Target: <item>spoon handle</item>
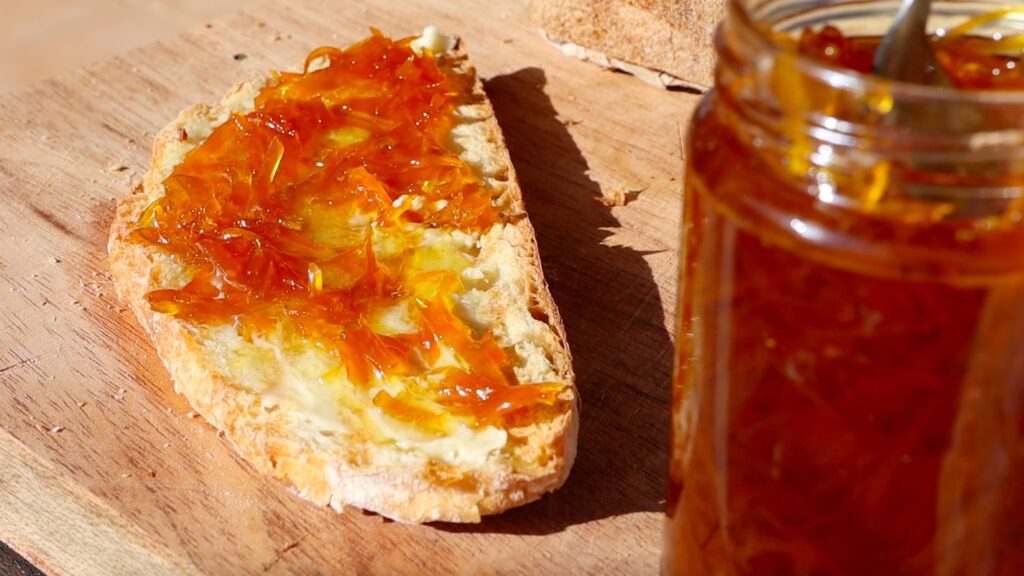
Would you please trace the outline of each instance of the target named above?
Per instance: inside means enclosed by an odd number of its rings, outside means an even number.
[[[873,70],[876,75],[894,80],[937,86],[951,87],[951,82],[938,63],[931,47],[927,31],[927,23],[931,8],[931,0],[903,0],[897,12],[892,25],[883,38],[873,60]]]

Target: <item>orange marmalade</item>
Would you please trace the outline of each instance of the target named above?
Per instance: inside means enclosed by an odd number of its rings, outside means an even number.
[[[233,115],[190,152],[163,183],[167,193],[144,211],[131,238],[177,256],[191,278],[182,287],[152,291],[146,296],[153,310],[198,325],[234,325],[248,339],[277,329],[329,352],[345,370],[349,381],[368,390],[388,376],[418,377],[419,386],[376,391],[371,400],[380,411],[426,430],[438,429],[437,405],[475,425],[501,425],[536,406],[553,403],[561,386],[555,383],[519,384],[506,353],[489,332],[476,333],[453,310],[453,296],[462,290],[457,269],[466,265],[465,255],[430,249],[425,239],[430,231],[479,235],[504,219],[493,200],[494,192],[450,144],[456,107],[471,99],[472,79],[444,70],[429,49],[418,55],[409,38],[393,42],[376,31],[369,39],[345,49],[320,48],[308,55],[304,73],[277,73],[256,98],[252,112]],[[387,313],[400,315],[401,331],[377,331],[372,319]],[[447,350],[455,357],[439,362]]]
[[[1024,95],[1006,91],[1024,89],[1024,57],[1005,43],[1023,39],[949,35],[935,42],[937,56],[959,89],[935,95],[926,88],[896,90],[891,83],[848,72],[869,73],[879,37],[846,37],[836,27],[806,29],[787,40],[771,39],[773,54],[756,42],[739,0],[720,31],[716,86],[695,112],[687,142],[687,186],[684,206],[677,369],[673,391],[673,427],[663,574],[694,576],[872,576],[1024,575],[1024,232],[1024,138],[985,141],[975,133],[958,133],[938,122],[915,128],[887,122],[889,113],[919,105],[969,112],[1003,136],[1024,133]],[[769,14],[773,2],[755,4]]]

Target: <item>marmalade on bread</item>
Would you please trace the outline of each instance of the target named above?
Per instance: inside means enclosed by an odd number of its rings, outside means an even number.
[[[393,41],[376,32],[368,39],[347,49],[321,48],[309,54],[303,73],[281,73],[258,95],[253,112],[233,115],[187,155],[163,183],[167,193],[144,210],[130,240],[153,245],[180,258],[190,274],[184,287],[151,291],[146,297],[153,310],[199,325],[235,325],[247,339],[278,330],[328,351],[353,384],[373,391],[372,402],[380,411],[425,430],[441,432],[446,419],[454,417],[475,426],[509,426],[528,418],[532,407],[555,404],[563,383],[518,383],[507,354],[488,331],[477,332],[455,313],[455,296],[462,290],[458,271],[468,264],[465,254],[423,241],[429,229],[478,234],[504,221],[490,188],[450,145],[455,110],[468,89],[465,78],[443,72],[429,50],[415,51],[410,38]],[[415,378],[416,386],[378,386],[395,375]]]

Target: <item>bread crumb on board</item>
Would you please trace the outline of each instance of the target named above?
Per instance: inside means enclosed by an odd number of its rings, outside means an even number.
[[[640,188],[632,189],[620,185],[612,186],[602,187],[601,192],[602,195],[600,199],[601,203],[609,207],[618,207],[625,206],[637,199],[639,194],[643,192],[646,188]]]

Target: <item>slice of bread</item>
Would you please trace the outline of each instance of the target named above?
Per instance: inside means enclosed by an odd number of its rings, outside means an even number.
[[[157,135],[150,169],[142,184],[119,204],[109,239],[109,259],[119,295],[129,305],[148,332],[176,387],[196,410],[231,441],[239,453],[259,471],[280,478],[307,500],[342,511],[347,506],[362,508],[402,522],[478,522],[482,516],[525,504],[562,485],[574,460],[578,422],[578,400],[563,326],[542,274],[535,238],[495,114],[457,38],[446,38],[429,29],[412,44],[416,50],[429,48],[445,74],[468,80],[459,97],[449,147],[477,172],[501,217],[490,228],[470,232],[438,228],[422,231],[418,251],[440,246],[460,254],[467,264],[458,272],[461,286],[449,295],[454,314],[477,336],[488,333],[506,354],[518,386],[543,382],[560,384],[555,400],[513,420],[483,425],[454,418],[441,430],[426,430],[375,405],[373,393],[347,379],[345,364],[312,343],[270,330],[255,336],[241,331],[233,323],[210,324],[156,312],[145,297],[155,290],[182,288],[192,272],[179,256],[130,238],[146,208],[165,195],[165,180],[187,155],[233,115],[251,113],[262,88],[276,84],[276,75],[236,85],[217,106],[193,105]],[[427,383],[419,376],[391,379],[385,374],[389,392]],[[373,246],[388,241],[371,235]]]
[[[682,86],[704,90],[712,86],[715,57],[713,42],[715,29],[725,12],[725,0],[531,0],[529,10],[531,20],[541,28],[548,39],[557,45],[567,54],[591,61],[599,65],[628,72],[653,85],[668,87]]]

